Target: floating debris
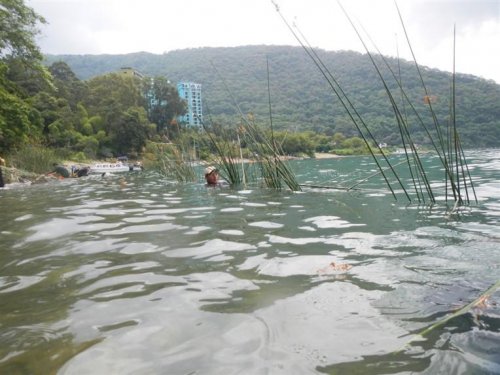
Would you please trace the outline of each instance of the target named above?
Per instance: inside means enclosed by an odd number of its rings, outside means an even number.
[[[340,263],[332,262],[327,266],[323,268],[322,268],[317,271],[318,274],[326,274],[334,272],[346,272],[352,268],[352,265],[345,263]]]

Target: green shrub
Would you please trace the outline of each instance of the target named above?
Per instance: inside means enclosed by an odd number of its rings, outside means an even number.
[[[82,163],[87,161],[88,159],[85,153],[83,152],[76,152],[70,156],[70,160],[77,162],[82,162]]]

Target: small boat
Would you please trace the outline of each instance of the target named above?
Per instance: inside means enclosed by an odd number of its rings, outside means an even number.
[[[132,167],[128,165],[121,162],[117,162],[115,163],[97,163],[91,166],[90,169],[89,173],[98,173],[100,174],[109,172],[110,173],[123,172],[127,172],[135,169],[132,165]]]

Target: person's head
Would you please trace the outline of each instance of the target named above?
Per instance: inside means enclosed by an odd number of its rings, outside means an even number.
[[[207,184],[212,185],[213,185],[217,184],[218,176],[218,170],[214,167],[212,166],[210,166],[205,169],[205,177]]]

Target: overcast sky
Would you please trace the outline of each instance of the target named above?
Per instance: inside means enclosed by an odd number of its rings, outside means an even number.
[[[245,45],[298,45],[293,36],[284,24],[270,0],[27,0],[27,4],[48,20],[48,25],[43,26],[38,40],[43,52],[53,54],[119,54],[144,51],[160,54],[171,50],[202,47],[227,47]],[[500,82],[500,0],[397,0],[418,63],[447,71],[453,70],[453,29],[456,24],[456,71],[475,75]],[[291,22],[295,22],[312,45],[327,50],[352,50],[365,52],[336,0],[276,0],[283,15]],[[383,54],[412,60],[393,0],[340,0],[343,6],[354,21],[363,27]]]

